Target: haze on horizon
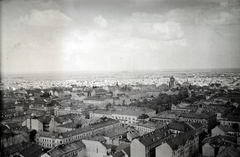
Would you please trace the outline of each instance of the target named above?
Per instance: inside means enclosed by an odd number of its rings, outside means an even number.
[[[79,71],[141,71],[148,70],[181,69],[240,68],[240,0],[123,0],[20,0],[4,0],[0,1],[1,7],[1,73],[12,73],[62,72]]]

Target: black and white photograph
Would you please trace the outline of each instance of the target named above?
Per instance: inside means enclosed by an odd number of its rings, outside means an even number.
[[[240,0],[0,0],[0,153],[0,157],[240,157],[240,4]]]

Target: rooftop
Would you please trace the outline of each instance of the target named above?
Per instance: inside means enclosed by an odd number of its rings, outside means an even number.
[[[54,148],[48,151],[48,155],[49,153],[51,157],[58,157],[65,153],[70,152],[75,150],[80,149],[84,147],[85,147],[85,146],[82,141],[76,141],[78,142],[74,142],[66,145],[61,145]]]
[[[142,144],[146,146],[146,147],[151,145],[160,141],[166,137],[167,137],[167,134],[172,134],[168,132],[168,129],[165,129],[161,128],[163,129],[158,129],[154,131],[147,134],[145,134],[139,138],[139,140]]]

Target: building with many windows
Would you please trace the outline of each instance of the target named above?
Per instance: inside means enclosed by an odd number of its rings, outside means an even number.
[[[39,131],[37,135],[36,136],[36,143],[45,148],[52,148],[56,146],[64,144],[71,143],[75,141],[78,141],[82,139],[98,133],[104,132],[116,127],[119,127],[120,125],[119,121],[111,119],[106,119],[104,120],[90,125],[86,127],[77,129],[70,131],[62,133],[52,132],[47,132]]]
[[[159,157],[179,157],[183,156],[186,157],[190,157],[198,153],[198,149],[199,141],[198,136],[196,136],[194,131],[192,130],[190,130],[186,132],[178,135],[175,137],[162,144],[156,148],[156,156]]]
[[[110,111],[104,110],[96,110],[89,113],[90,118],[93,119],[98,119],[102,117],[106,117],[119,120],[121,123],[126,124],[134,124],[136,123],[139,116],[143,114],[147,114],[150,117],[156,115],[156,111],[151,109],[140,109],[136,108],[130,109],[130,108],[127,110],[108,110]]]

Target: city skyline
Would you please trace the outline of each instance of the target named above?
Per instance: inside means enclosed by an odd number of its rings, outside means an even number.
[[[149,1],[141,0],[114,1],[106,0],[101,1],[53,0],[47,1],[13,0],[11,1],[1,1],[1,70],[2,74],[9,73],[62,72],[79,71],[127,71],[162,70],[205,69],[232,68],[240,68],[240,45],[238,44],[240,37],[240,1],[214,0],[201,0],[193,1],[185,0],[177,1],[153,0]]]

